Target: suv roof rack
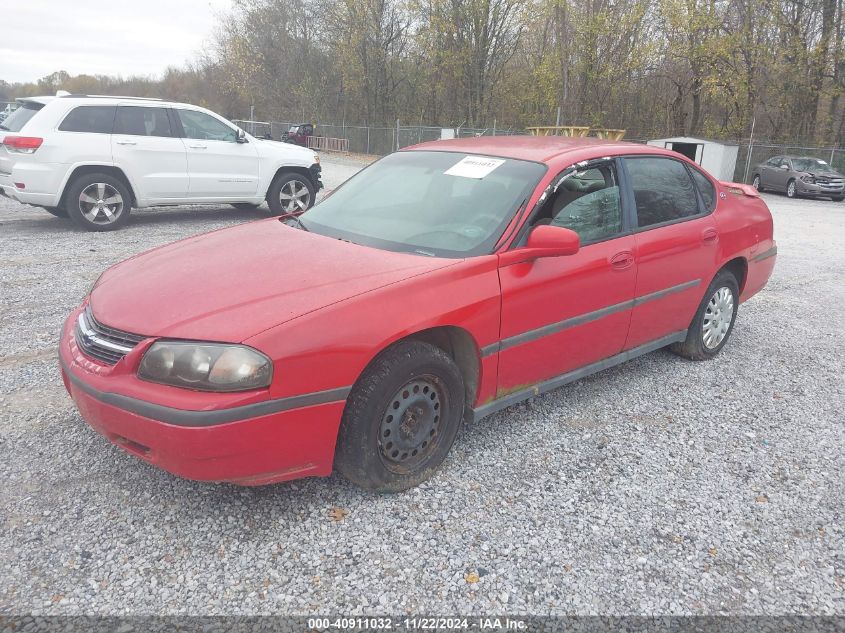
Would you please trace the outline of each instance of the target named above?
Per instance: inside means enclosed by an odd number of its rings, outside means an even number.
[[[154,97],[141,97],[135,96],[113,95],[93,95],[78,93],[68,93],[66,94],[56,94],[60,98],[83,98],[106,99],[119,99],[145,101],[163,101],[163,99]]]

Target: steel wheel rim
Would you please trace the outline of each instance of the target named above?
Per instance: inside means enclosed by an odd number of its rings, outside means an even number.
[[[795,184],[794,182],[790,182],[788,186],[787,193],[789,197],[794,197],[795,193]]]
[[[123,212],[124,202],[120,192],[114,187],[107,183],[92,183],[83,189],[78,201],[80,212],[90,223],[103,225],[115,222]]]
[[[704,345],[711,350],[717,348],[724,340],[732,324],[734,312],[734,295],[731,289],[727,287],[721,287],[714,292],[707,304],[702,324],[702,335]]]
[[[386,467],[395,472],[404,474],[413,471],[430,457],[438,446],[443,433],[443,420],[446,413],[446,391],[442,384],[435,376],[426,375],[413,378],[403,385],[391,398],[382,417],[379,429],[379,454]]]
[[[280,203],[286,212],[297,212],[307,210],[310,202],[310,192],[307,186],[302,181],[296,180],[290,180],[282,185],[280,192]]]
[[[752,184],[755,189],[759,191],[760,187],[760,180],[759,176],[755,176],[752,182]]]

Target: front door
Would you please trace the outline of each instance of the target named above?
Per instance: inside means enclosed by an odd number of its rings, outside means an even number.
[[[636,277],[633,235],[627,235],[615,160],[594,163],[583,169],[565,171],[554,195],[549,198],[531,221],[531,225],[548,224],[574,229],[581,237],[582,247],[576,255],[541,259],[501,267],[499,271],[502,294],[502,310],[498,389],[498,397],[617,354],[622,350],[628,329]]]
[[[715,202],[714,190],[698,191],[713,184],[699,172],[693,177],[692,169],[679,160],[665,157],[626,157],[625,164],[635,201],[637,219],[636,246],[637,276],[635,296],[630,328],[625,348],[632,349],[685,331],[689,326],[705,291],[711,280],[708,275],[715,272],[718,261],[718,246],[719,234],[711,212]]]
[[[189,196],[193,199],[244,199],[258,196],[259,158],[256,143],[261,141],[237,142],[237,129],[202,111],[181,109],[173,109],[178,115],[184,133],[190,179]]]
[[[129,105],[118,105],[111,143],[112,157],[115,164],[121,166],[127,174],[135,190],[136,197],[143,203],[148,203],[184,200],[188,194],[188,178],[186,150],[183,141],[172,127],[166,108]]]

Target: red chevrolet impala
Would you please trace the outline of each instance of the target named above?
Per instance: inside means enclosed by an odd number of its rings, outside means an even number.
[[[60,349],[63,380],[84,419],[115,444],[144,460],[183,477],[255,485],[339,471],[356,484],[379,491],[400,491],[426,480],[444,460],[462,424],[665,345],[690,360],[715,357],[729,338],[740,304],[764,287],[774,267],[776,251],[771,214],[752,186],[719,182],[677,153],[635,144],[559,138],[494,137],[426,143],[388,156],[368,167],[307,213],[246,224],[177,242],[132,258],[107,270],[64,326]]]

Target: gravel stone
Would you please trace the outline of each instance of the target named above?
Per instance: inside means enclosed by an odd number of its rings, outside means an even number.
[[[56,339],[62,322],[104,268],[145,249],[187,236],[265,217],[266,211],[215,207],[138,211],[125,231],[89,234],[43,211],[0,198],[0,512],[0,614],[289,614],[330,613],[713,614],[845,614],[843,398],[845,297],[845,204],[765,195],[775,217],[780,259],[768,288],[742,307],[731,341],[716,361],[694,364],[661,350],[464,427],[449,458],[435,478],[402,495],[373,495],[334,477],[249,489],[180,480],[124,453],[84,424],[64,391],[56,361]],[[326,187],[335,187],[362,165],[352,158],[324,158]],[[349,512],[341,521],[329,518],[333,507]],[[478,573],[479,583],[465,582],[468,573]]]

